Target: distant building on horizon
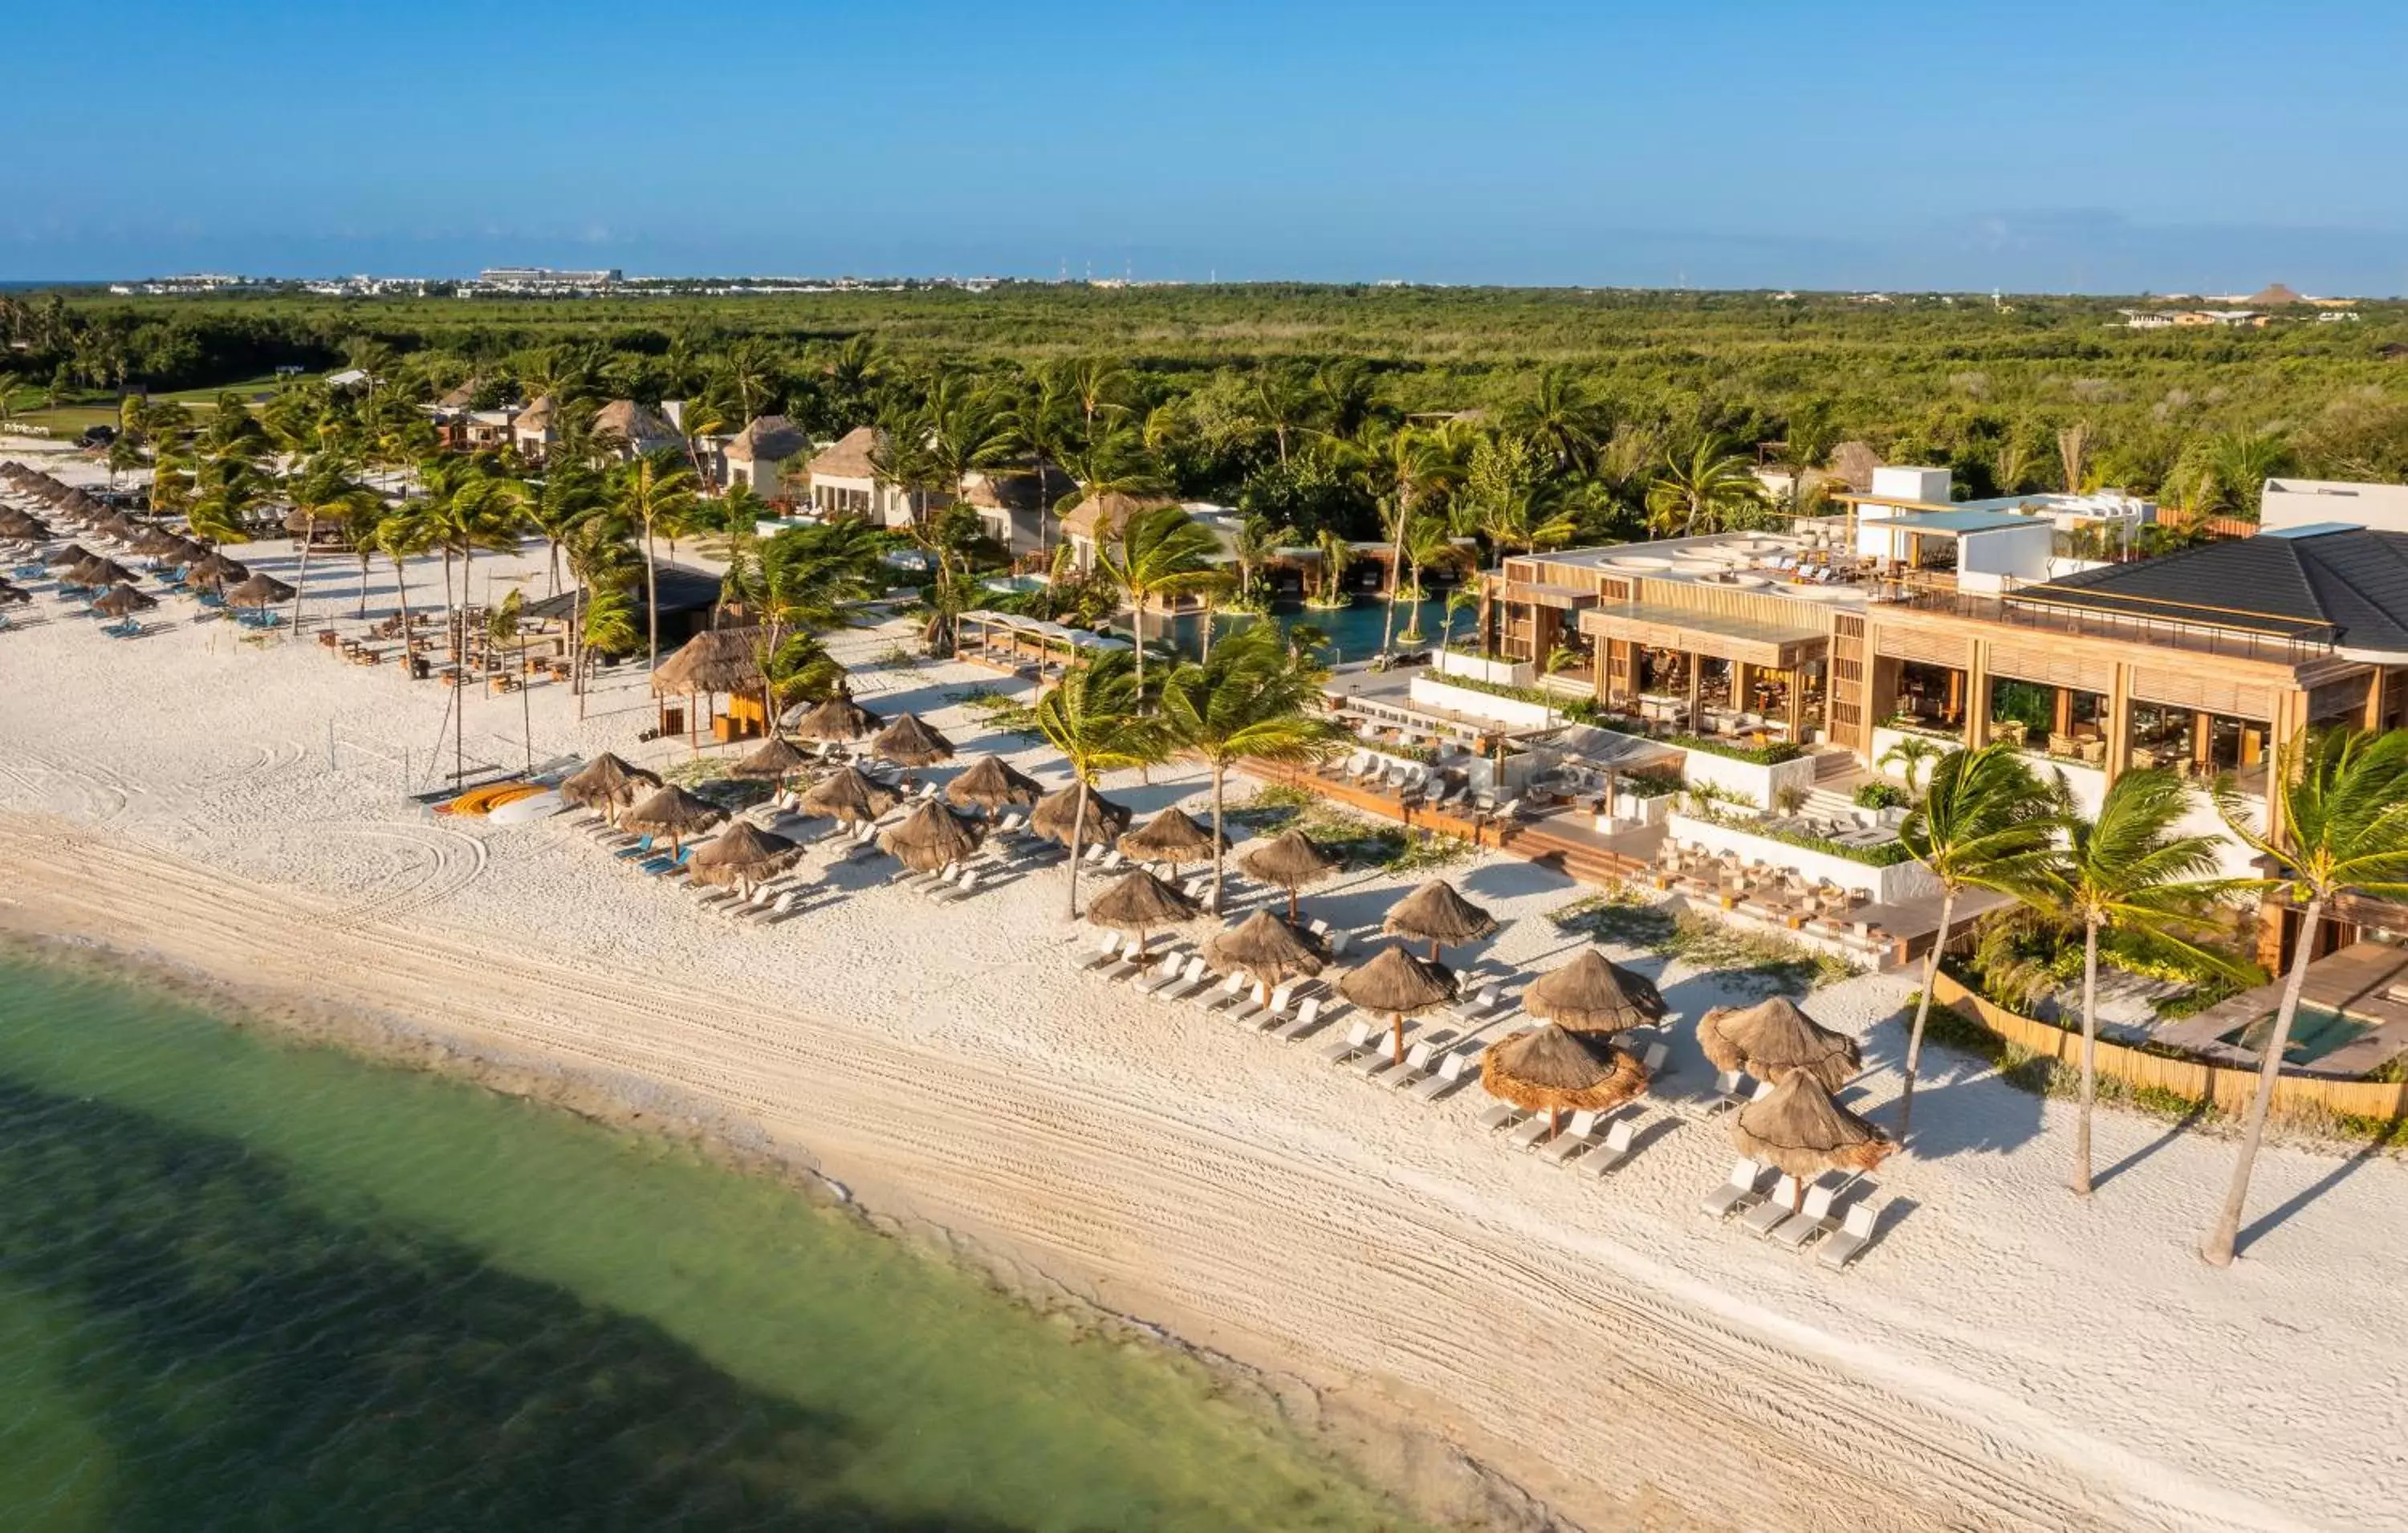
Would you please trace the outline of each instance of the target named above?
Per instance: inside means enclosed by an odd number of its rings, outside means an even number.
[[[567,270],[531,266],[506,266],[480,270],[474,290],[507,294],[579,294],[601,292],[624,282],[622,269]]]

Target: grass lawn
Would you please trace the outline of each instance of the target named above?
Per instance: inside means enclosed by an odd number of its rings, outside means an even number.
[[[115,424],[119,415],[115,394],[87,393],[75,395],[55,408],[18,408],[11,417],[15,423],[49,427],[54,438],[73,438],[94,424]],[[219,394],[230,391],[248,395],[272,391],[281,380],[272,375],[214,386],[158,393],[152,396],[158,400],[180,402],[195,414],[211,409]],[[39,396],[35,389],[20,388],[18,400]]]

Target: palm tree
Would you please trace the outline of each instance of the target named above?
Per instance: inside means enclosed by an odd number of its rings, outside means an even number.
[[[1397,599],[1402,585],[1405,537],[1418,502],[1459,480],[1465,465],[1460,441],[1446,435],[1407,427],[1390,433],[1373,457],[1372,476],[1387,494],[1391,537],[1389,574],[1390,590],[1381,647],[1383,654],[1393,644]]]
[[[1258,568],[1275,558],[1280,548],[1294,540],[1297,535],[1293,527],[1274,527],[1268,518],[1256,512],[1243,517],[1237,527],[1230,550],[1238,568],[1236,594],[1242,599],[1251,597],[1255,588],[1255,576]]]
[[[1943,754],[1943,748],[1935,742],[1914,735],[1901,735],[1875,762],[1876,767],[1885,769],[1895,766],[1905,782],[1910,795],[1920,791],[1918,779],[1927,764],[1936,760]]]
[[[1083,838],[1088,797],[1103,772],[1154,764],[1167,755],[1165,734],[1158,722],[1141,713],[1142,691],[1127,652],[1097,652],[1067,671],[1059,682],[1041,696],[1035,707],[1037,724],[1049,742],[1065,757],[1082,792],[1074,809],[1068,914],[1076,920],[1080,843]]]
[[[514,587],[487,615],[486,633],[489,653],[497,653],[504,644],[516,638],[523,605],[522,592]],[[522,698],[523,731],[525,768],[532,774],[531,710],[523,676],[518,689]]]
[[[1327,668],[1291,652],[1276,623],[1259,622],[1235,634],[1206,660],[1180,665],[1162,683],[1159,712],[1174,750],[1207,764],[1211,779],[1211,823],[1215,837],[1211,910],[1220,910],[1223,891],[1224,788],[1228,768],[1247,756],[1286,764],[1319,760],[1340,749],[1349,737],[1341,725],[1318,714],[1315,708]]]
[[[1443,628],[1440,646],[1441,650],[1451,650],[1453,646],[1452,635],[1456,616],[1461,612],[1477,609],[1480,600],[1478,592],[1470,586],[1463,584],[1450,593],[1445,605]]]
[[[2336,727],[2310,738],[2294,738],[2270,774],[2265,819],[2227,777],[2214,789],[2215,807],[2232,835],[2266,860],[2271,875],[2254,884],[2300,911],[2294,946],[2226,1200],[2200,1250],[2203,1260],[2221,1267],[2232,1262],[2255,1161],[2324,915],[2333,900],[2350,894],[2396,900],[2408,896],[2408,730],[2378,734]]]
[[[410,648],[412,631],[408,595],[408,560],[426,552],[435,543],[436,532],[423,511],[424,502],[410,502],[383,515],[376,524],[373,545],[392,562],[395,573],[401,620],[405,680],[414,681],[418,678]]]
[[[550,594],[557,595],[560,586],[563,543],[579,524],[597,512],[606,504],[605,488],[601,480],[580,464],[566,463],[552,467],[546,475],[541,492],[532,499],[527,509],[527,522],[547,542]]]
[[[1701,436],[1685,453],[1668,453],[1647,493],[1647,506],[1656,531],[1669,536],[1689,537],[1742,525],[1750,513],[1763,509],[1762,490],[1743,457],[1726,451],[1720,440]]]
[[[330,454],[319,454],[287,488],[294,513],[302,517],[304,527],[294,581],[293,623],[296,634],[300,628],[308,559],[320,521],[348,521],[378,504],[376,494],[351,478],[348,463]]]
[[[2033,881],[2023,897],[2083,925],[2084,942],[2082,1084],[2071,1187],[2080,1196],[2092,1193],[2091,1127],[2096,1094],[2097,980],[2101,932],[2108,930],[2159,949],[2173,949],[2195,964],[2230,972],[2237,969],[2224,956],[2187,939],[2213,930],[2214,902],[2232,883],[2207,878],[2217,867],[2216,840],[2204,835],[2175,836],[2174,827],[2189,808],[2189,794],[2175,774],[2159,768],[2127,771],[2110,785],[2094,815],[2078,812],[2058,775],[2060,844],[2033,869]]]
[[[693,472],[673,448],[662,448],[633,459],[620,470],[610,490],[613,506],[640,535],[645,572],[648,668],[658,668],[658,633],[656,536],[664,532],[675,533],[695,503]]]
[[[1921,1049],[1941,957],[1950,939],[1956,898],[1967,889],[1981,888],[2014,894],[2027,889],[2052,848],[2057,821],[2055,801],[2020,753],[2001,741],[1974,750],[1951,750],[1933,766],[1923,797],[1900,826],[1899,838],[1940,881],[1942,889],[1938,928],[1928,953],[1906,1055],[1899,1139],[1906,1142]]]
[[[1558,476],[1587,468],[1612,430],[1610,413],[1587,395],[1578,376],[1566,367],[1550,367],[1541,374],[1535,397],[1515,412],[1515,423],[1522,436],[1550,457]]]
[[[1332,607],[1342,605],[1340,594],[1343,576],[1353,561],[1352,544],[1336,528],[1325,527],[1317,535],[1315,544],[1320,556],[1320,572],[1327,583],[1322,595],[1322,605]]]
[[[1291,369],[1282,366],[1268,366],[1257,371],[1250,380],[1248,402],[1257,426],[1272,435],[1280,463],[1284,466],[1289,461],[1291,434],[1300,430],[1312,415],[1312,405],[1303,383]]]
[[[1406,533],[1402,552],[1411,574],[1410,585],[1417,603],[1406,631],[1400,638],[1407,643],[1418,643],[1425,638],[1419,626],[1423,571],[1431,566],[1459,563],[1463,551],[1455,543],[1452,529],[1444,519],[1426,515],[1416,518]]]
[[[1131,511],[1115,535],[1097,541],[1096,562],[1111,582],[1129,598],[1135,612],[1136,652],[1136,684],[1142,694],[1144,683],[1145,619],[1154,598],[1208,590],[1226,581],[1226,578],[1211,562],[1220,550],[1219,539],[1181,507],[1166,505]]]

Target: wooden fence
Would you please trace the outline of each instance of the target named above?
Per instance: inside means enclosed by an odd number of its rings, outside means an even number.
[[[2234,1115],[2245,1113],[2253,1097],[2259,1073],[2256,1068],[2231,1068],[2192,1060],[2168,1057],[2101,1040],[2097,1046],[2097,1072],[2133,1087],[2160,1089]],[[2322,1080],[2286,1074],[2278,1081],[2269,1116],[2310,1120],[2340,1115],[2386,1121],[2408,1115],[2408,1083]],[[1967,989],[1944,971],[1936,977],[1932,998],[1978,1022],[2006,1040],[2041,1056],[2079,1067],[2081,1033],[2014,1014]]]

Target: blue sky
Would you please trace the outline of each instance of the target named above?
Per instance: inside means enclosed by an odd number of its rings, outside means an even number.
[[[459,275],[486,265],[619,265],[631,273],[1002,274],[1649,285],[2243,292],[2278,278],[2307,293],[2408,292],[2408,179],[2398,160],[2408,6],[2091,0],[2090,4],[1686,3],[1036,4],[408,5],[121,0],[103,10],[27,6],[5,25],[13,63],[0,112],[0,280],[190,271]]]

